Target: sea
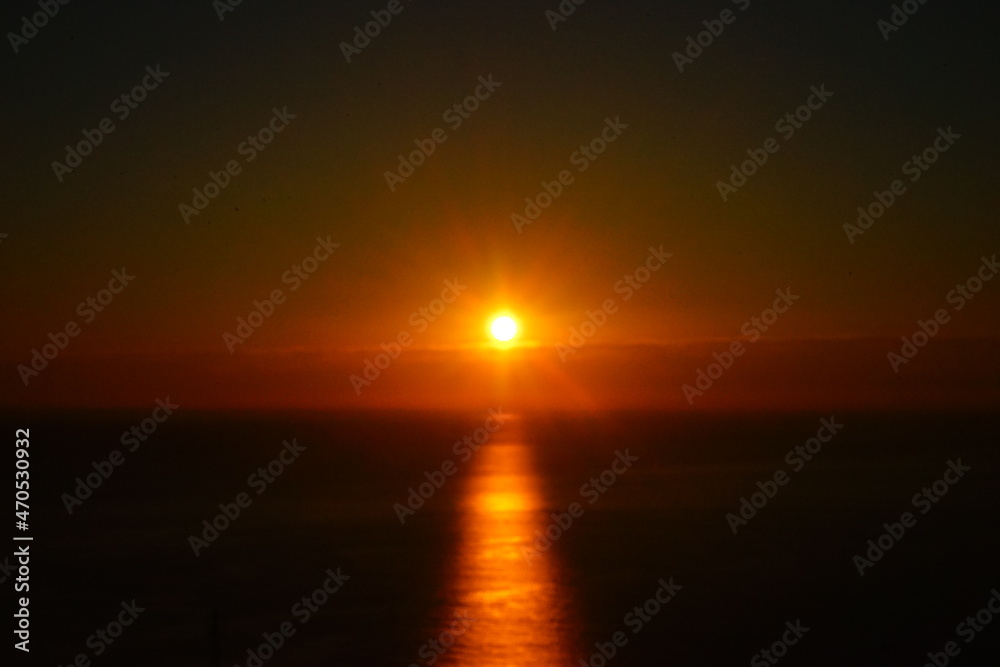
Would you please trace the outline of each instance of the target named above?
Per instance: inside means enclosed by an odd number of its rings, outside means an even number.
[[[157,422],[147,411],[58,411],[3,414],[13,451],[15,428],[30,429],[30,522],[1,563],[9,600],[29,595],[30,654],[10,648],[13,664],[59,665],[424,667],[822,665],[997,665],[1000,648],[1000,535],[998,531],[998,413],[872,412],[793,413],[515,412],[488,405],[480,412],[200,412],[181,409]],[[19,566],[13,550],[30,544],[29,591],[15,592]],[[8,615],[8,642],[18,621]]]

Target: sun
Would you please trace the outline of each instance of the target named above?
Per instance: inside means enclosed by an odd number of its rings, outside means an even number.
[[[517,323],[510,317],[504,315],[493,320],[490,327],[492,335],[499,341],[503,342],[510,341],[517,333]]]

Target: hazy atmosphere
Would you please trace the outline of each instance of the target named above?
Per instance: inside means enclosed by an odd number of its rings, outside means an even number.
[[[614,667],[747,665],[973,667],[997,664],[1000,542],[996,537],[1000,317],[996,4],[981,1],[597,0],[146,1],[12,0],[1,9],[5,186],[0,194],[0,418],[9,441],[14,513],[9,550],[0,552],[0,587],[11,587],[9,665],[188,667]]]
[[[959,2],[927,7],[899,28],[878,26],[892,11],[866,3],[567,3],[568,17],[543,4],[402,2],[374,38],[355,31],[387,8],[355,3],[240,3],[66,5],[3,63],[12,94],[6,106],[7,215],[1,247],[6,311],[4,394],[20,405],[135,404],[143,393],[172,392],[204,407],[281,405],[446,405],[472,390],[425,369],[444,360],[461,376],[489,380],[490,359],[462,352],[485,342],[489,317],[505,309],[521,315],[521,339],[538,347],[506,356],[548,394],[565,382],[597,404],[622,404],[613,398],[639,383],[646,405],[688,407],[680,388],[732,341],[759,338],[724,382],[733,402],[751,401],[761,382],[794,397],[814,383],[780,361],[804,357],[831,393],[820,400],[858,405],[849,383],[879,387],[866,401],[897,405],[899,393],[930,404],[943,371],[996,400],[982,373],[996,373],[997,289],[956,293],[998,251],[993,179],[997,133],[988,81],[994,49],[984,3]],[[404,331],[413,341],[380,381],[359,396],[348,378]],[[942,307],[951,315],[926,351],[896,372],[885,358]],[[82,329],[43,371],[25,381],[17,370],[72,320]],[[609,298],[617,309],[564,363],[557,350]],[[774,302],[776,289],[795,295],[794,307],[771,326],[750,323]],[[122,269],[134,279],[101,310],[86,305]],[[462,287],[452,305],[429,317],[418,315],[446,290],[446,280]],[[70,154],[89,134],[100,139],[76,163]],[[240,318],[255,317],[260,302],[264,321],[237,334]],[[14,28],[26,7],[8,7],[5,24]],[[654,272],[642,271],[652,250],[665,255]],[[276,289],[287,299],[268,315],[266,302]],[[281,397],[260,388],[274,381],[288,387]],[[703,404],[733,407],[714,395]]]

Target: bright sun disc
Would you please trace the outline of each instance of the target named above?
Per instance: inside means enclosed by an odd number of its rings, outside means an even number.
[[[517,334],[517,324],[512,318],[505,316],[494,319],[491,325],[491,333],[498,341],[509,341]]]

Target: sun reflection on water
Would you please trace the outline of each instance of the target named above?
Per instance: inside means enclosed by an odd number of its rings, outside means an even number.
[[[533,550],[535,531],[544,529],[546,510],[540,490],[541,480],[535,470],[532,449],[521,439],[517,419],[509,421],[470,461],[469,477],[461,507],[459,550],[447,595],[456,609],[474,620],[452,649],[442,656],[438,664],[461,667],[490,667],[566,665],[571,659],[572,602],[558,576],[558,561],[552,551],[529,560],[525,550]]]

